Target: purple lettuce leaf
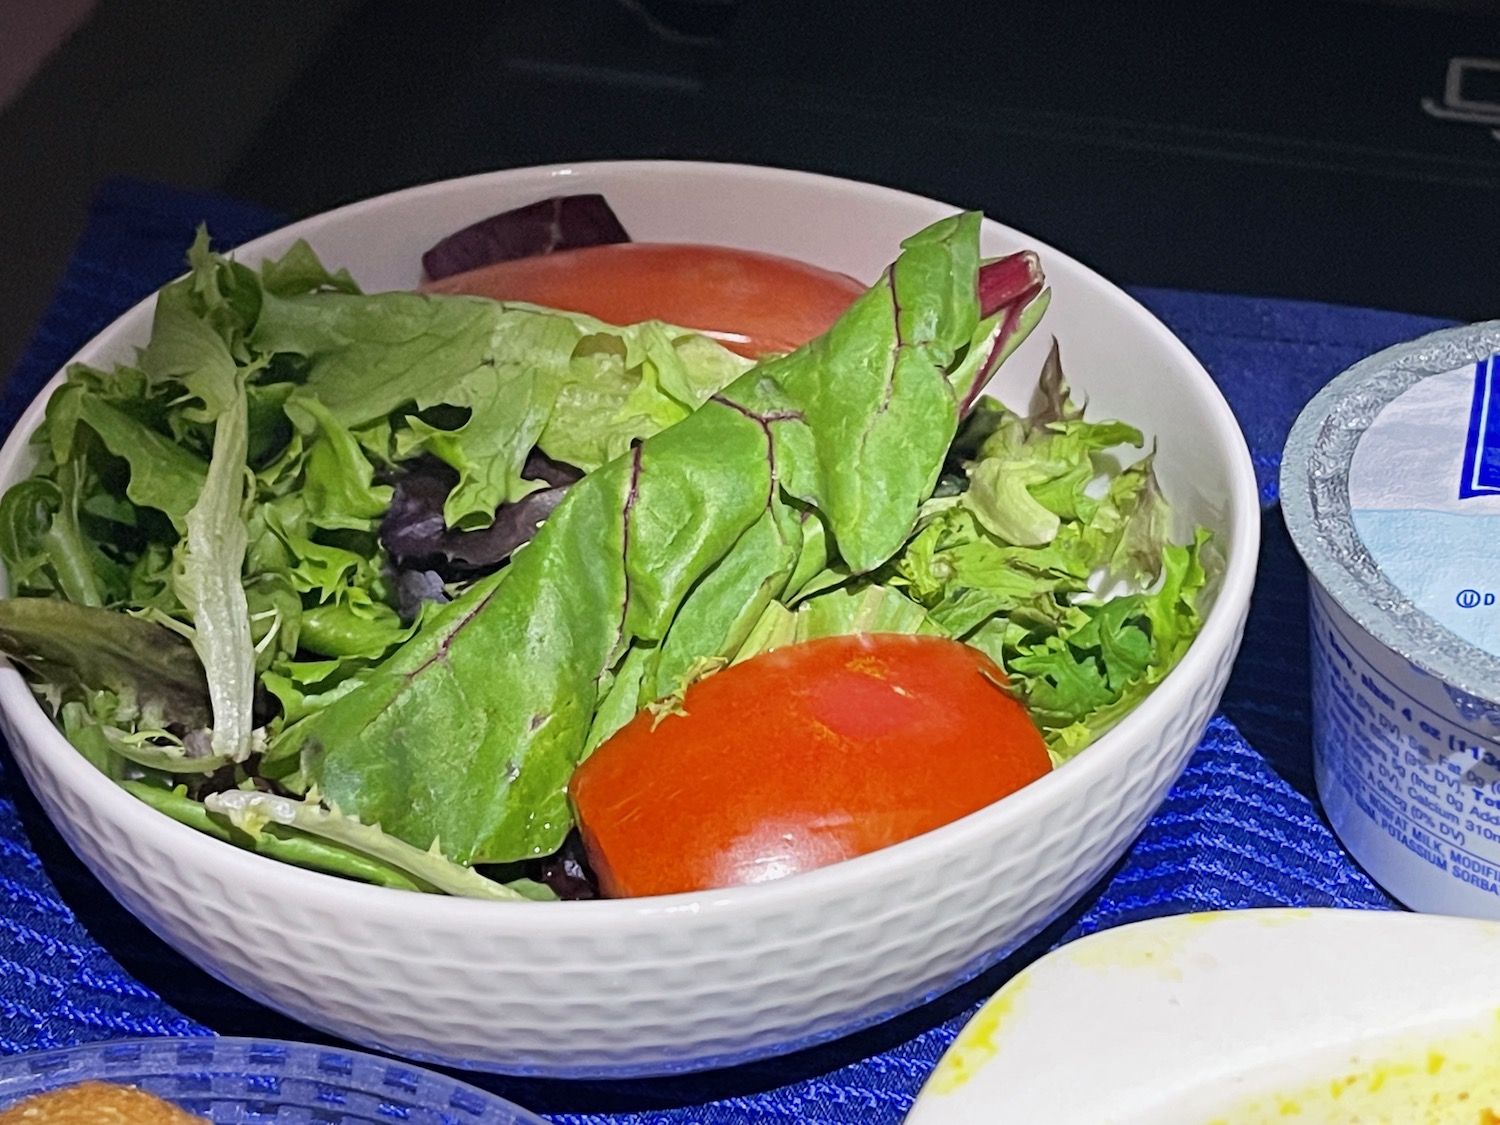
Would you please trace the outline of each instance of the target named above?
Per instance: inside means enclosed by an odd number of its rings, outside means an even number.
[[[436,280],[499,262],[606,244],[630,242],[629,236],[603,197],[597,194],[556,196],[486,218],[444,238],[423,255],[424,273],[429,280]]]
[[[380,526],[380,540],[398,571],[398,585],[415,593],[432,584],[430,580],[402,579],[409,572],[433,572],[443,581],[458,580],[496,569],[520,546],[529,541],[566,492],[583,474],[572,466],[552,460],[534,449],[525,462],[524,477],[545,482],[547,487],[529,494],[517,502],[500,505],[489,528],[457,531],[444,522],[444,502],[459,478],[455,469],[427,454],[403,463],[385,479],[393,488],[392,500]]]

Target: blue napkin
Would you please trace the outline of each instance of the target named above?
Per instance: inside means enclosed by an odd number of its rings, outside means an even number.
[[[702,1075],[622,1082],[563,1082],[470,1076],[472,1080],[562,1123],[899,1123],[936,1060],[977,1005],[1014,973],[1053,945],[1111,926],[1182,911],[1288,905],[1389,909],[1393,905],[1337,844],[1316,807],[1310,782],[1305,573],[1290,546],[1275,506],[1279,452],[1297,410],[1323,383],[1359,357],[1443,325],[1433,319],[1300,302],[1143,289],[1134,292],[1198,354],[1223,389],[1251,443],[1264,503],[1265,545],[1250,624],[1223,706],[1184,773],[1126,858],[1065,916],[1008,961],[922,1008],[842,1040],[788,1057]],[[0,1053],[141,1035],[219,1033],[333,1041],[246,1000],[186,963],[113,902],[52,831],[7,755],[0,763]],[[231,246],[278,225],[280,216],[232,200],[119,181],[106,187],[40,330],[0,395],[0,433],[9,428],[40,386],[97,330],[182,269],[183,252],[197,224],[204,221],[220,246]]]

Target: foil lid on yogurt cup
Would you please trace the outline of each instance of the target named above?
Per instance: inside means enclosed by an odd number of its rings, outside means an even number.
[[[1456,707],[1500,731],[1500,320],[1441,331],[1379,352],[1334,378],[1305,408],[1291,430],[1281,469],[1281,504],[1291,537],[1316,581],[1368,633],[1424,671],[1443,680]]]

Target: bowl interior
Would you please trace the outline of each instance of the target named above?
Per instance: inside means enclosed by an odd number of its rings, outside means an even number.
[[[786,255],[872,282],[896,255],[904,237],[957,210],[953,206],[897,190],[814,174],[751,166],[666,161],[621,161],[538,167],[490,173],[418,186],[308,218],[243,245],[234,255],[248,264],[281,254],[304,238],[330,268],[346,268],[367,291],[412,288],[420,279],[420,255],[443,236],[492,214],[557,194],[599,192],[605,196],[635,240],[713,243]],[[1200,524],[1212,529],[1217,563],[1204,604],[1207,614],[1198,640],[1167,682],[1195,679],[1227,648],[1234,648],[1254,576],[1259,540],[1258,492],[1244,437],[1222,396],[1200,363],[1166,327],[1123,291],[1070,257],[992,219],[982,226],[982,250],[995,255],[1029,247],[1039,252],[1053,299],[1039,327],[1006,363],[987,391],[1022,409],[1055,337],[1070,382],[1089,402],[1091,417],[1128,420],[1159,446],[1155,465],[1180,538]],[[1002,803],[1010,814],[1023,817],[1034,802],[1060,799],[1054,787],[1088,783],[1083,775],[1117,769],[1134,741],[1168,718],[1162,687],[1076,761]],[[154,298],[146,298],[81,348],[73,360],[103,367],[130,360],[149,337]],[[0,673],[0,710],[26,722],[28,736],[66,753],[70,773],[83,763],[45,718],[18,674]],[[60,372],[31,404],[0,449],[0,492],[24,477],[35,461],[27,441],[42,419],[47,397],[64,377]],[[883,853],[850,862],[878,866]],[[1212,612],[1220,600],[1229,602],[1230,613]],[[104,780],[93,775],[82,783],[92,789]]]
[[[565,165],[499,172],[431,184],[367,200],[290,225],[241,247],[235,255],[246,263],[281,254],[297,239],[306,239],[331,268],[347,268],[368,292],[413,287],[420,278],[420,255],[441,237],[490,214],[555,194],[596,191],[605,195],[635,240],[715,243],[791,256],[871,282],[896,255],[902,238],[955,210],[952,206],[900,191],[828,177],[756,167],[685,162],[637,161]],[[1162,441],[1156,466],[1181,535],[1200,523],[1214,529],[1221,554],[1232,555],[1244,529],[1244,514],[1230,512],[1245,481],[1232,479],[1245,466],[1244,442],[1226,406],[1196,360],[1170,332],[1122,291],[1073,259],[997,221],[986,220],[982,236],[984,253],[999,254],[1028,247],[1039,249],[1054,299],[1039,328],[1002,369],[989,391],[1012,405],[1023,406],[1053,338],[1059,340],[1065,373],[1088,396],[1094,416],[1122,418]],[[150,299],[123,315],[81,350],[76,360],[103,366],[126,360],[149,337]],[[22,419],[0,457],[0,486],[7,486],[30,469],[18,442],[40,422],[40,400]]]

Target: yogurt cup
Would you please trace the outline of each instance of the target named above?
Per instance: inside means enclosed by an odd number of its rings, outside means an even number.
[[[1500,919],[1500,321],[1441,331],[1378,353],[1336,377],[1308,404],[1291,430],[1281,470],[1281,503],[1290,533],[1309,570],[1314,762],[1318,791],[1331,824],[1354,858],[1399,901],[1416,910]]]

